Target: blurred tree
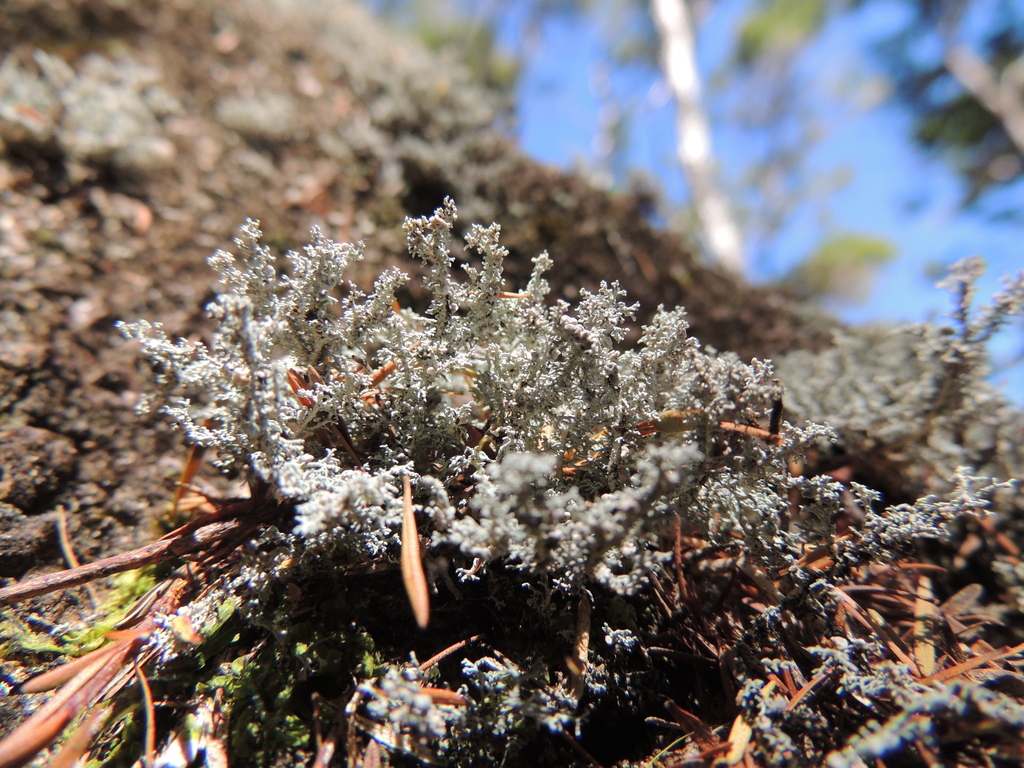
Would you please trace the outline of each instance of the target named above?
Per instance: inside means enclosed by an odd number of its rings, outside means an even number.
[[[857,233],[838,233],[824,240],[786,276],[788,281],[817,296],[828,296],[849,302],[863,302],[870,294],[878,269],[894,257],[895,251],[892,244],[885,239]]]
[[[1024,6],[1015,0],[908,0],[904,5],[909,19],[901,30],[879,44],[876,53],[894,82],[896,95],[915,115],[915,137],[921,145],[946,157],[966,181],[965,205],[972,205],[988,191],[1007,186],[1024,175]]]
[[[830,23],[845,23],[844,15],[884,5],[878,0],[748,0],[731,49],[711,76],[696,68],[701,22],[709,0],[593,0],[526,0],[513,4],[490,2],[468,4],[450,0],[449,8],[463,8],[477,25],[494,29],[511,23],[521,29],[519,59],[529,55],[544,23],[554,17],[600,19],[608,57],[599,66],[643,66],[663,75],[677,104],[678,151],[694,210],[684,219],[709,256],[734,269],[749,271],[750,260],[764,260],[774,240],[799,208],[815,210],[823,234],[806,255],[806,264],[787,275],[810,292],[837,296],[858,285],[845,299],[863,298],[872,273],[896,254],[893,246],[870,234],[836,231],[831,223],[828,200],[850,178],[848,169],[826,171],[809,166],[808,156],[828,127],[808,94],[813,90],[801,57]],[[871,51],[890,80],[892,94],[915,118],[913,138],[927,150],[942,154],[965,177],[965,204],[971,204],[987,191],[1007,185],[1024,174],[1024,11],[1019,0],[900,0],[898,28]],[[625,152],[636,110],[624,103],[616,109],[614,89],[601,89],[602,115],[594,143],[600,174],[625,184],[629,172],[615,154]],[[741,174],[724,179],[711,145],[711,127],[727,125],[750,136],[752,160]],[[416,23],[431,30],[442,16],[435,4],[414,0],[383,0],[382,4],[421,19]],[[856,281],[821,279],[825,265],[864,276]],[[461,31],[448,36],[462,45]],[[481,38],[493,49],[494,36]]]
[[[697,65],[698,27],[708,4],[684,0],[604,0],[528,0],[522,3],[426,3],[421,0],[379,0],[375,6],[391,17],[402,21],[432,44],[452,43],[465,48],[467,39],[473,42],[466,62],[488,73],[505,54],[494,49],[494,38],[478,30],[512,24],[519,26],[518,49],[512,53],[522,61],[533,53],[543,24],[556,16],[580,22],[586,17],[601,19],[606,55],[591,71],[592,90],[602,105],[595,130],[592,175],[598,182],[624,184],[635,178],[621,158],[628,150],[631,123],[638,111],[635,97],[618,94],[609,85],[608,70],[637,65],[663,77],[676,104],[677,154],[691,198],[692,214],[683,218],[691,238],[702,244],[709,257],[734,272],[748,272],[747,243],[753,239],[760,249],[785,222],[794,208],[813,193],[821,198],[824,185],[803,183],[801,161],[813,143],[812,130],[805,126],[808,113],[793,106],[800,89],[793,85],[789,63],[795,51],[776,42],[785,39],[796,47],[802,40],[784,31],[794,15],[809,8],[817,20],[816,0],[801,0],[780,12],[767,14],[729,65],[728,79],[739,80],[744,72],[759,72],[738,85],[753,96],[738,99],[744,106],[728,118],[768,137],[763,158],[743,176],[738,190],[726,183],[712,146],[712,122],[705,96],[706,87]],[[712,101],[721,99],[720,88],[710,89]],[[756,66],[771,57],[771,64]],[[461,16],[451,10],[462,7]]]
[[[466,4],[453,0],[370,0],[369,5],[394,22],[411,30],[432,50],[453,52],[481,84],[508,97],[511,103],[519,73],[521,57],[498,46],[495,39],[498,10],[492,3]]]
[[[688,0],[651,0],[650,8],[660,40],[662,71],[676,103],[677,157],[685,175],[697,216],[699,236],[712,259],[729,269],[742,274],[747,268],[743,240],[731,209],[718,181],[712,144],[710,123],[704,103],[702,83],[697,61],[697,41],[694,20]]]

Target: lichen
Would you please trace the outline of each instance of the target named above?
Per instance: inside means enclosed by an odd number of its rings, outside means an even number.
[[[989,309],[969,310],[975,262],[954,271],[958,329],[904,329],[870,371],[858,366],[865,344],[854,335],[814,362],[793,354],[777,373],[771,363],[705,349],[688,335],[684,310],[660,310],[632,349],[623,347],[634,310],[615,283],[582,294],[577,305],[547,300],[547,256],[539,255],[527,286],[505,286],[498,226],[470,228],[465,246],[480,259],[456,280],[450,243],[457,211],[450,199],[431,216],[406,221],[409,252],[424,264],[425,311],[398,306],[406,275],[395,269],[384,272],[367,295],[345,281],[345,270],[361,256],[361,247],[333,242],[314,229],[311,245],[278,261],[250,220],[237,241],[238,257],[221,251],[210,259],[224,287],[207,311],[218,325],[208,344],[169,340],[156,324],[124,324],[154,365],[168,414],[193,444],[215,449],[223,468],[247,473],[254,488],[294,515],[250,545],[225,590],[240,597],[247,621],[290,643],[299,627],[275,612],[284,582],[361,564],[396,562],[403,514],[402,483],[410,479],[435,575],[443,573],[458,610],[461,589],[491,583],[490,601],[528,628],[512,650],[487,649],[462,662],[458,687],[468,704],[458,716],[441,713],[423,692],[424,671],[414,664],[362,678],[366,717],[468,765],[493,750],[493,739],[526,739],[528,733],[580,734],[606,701],[641,712],[656,695],[631,688],[638,680],[653,684],[645,644],[658,627],[689,653],[719,653],[713,662],[730,672],[737,710],[749,728],[752,754],[767,765],[877,758],[918,742],[919,694],[957,699],[927,710],[937,717],[979,706],[1009,729],[1018,721],[1015,699],[1000,704],[971,684],[938,688],[900,649],[880,612],[857,605],[849,590],[902,578],[889,568],[911,557],[924,540],[945,541],[952,527],[1020,503],[1005,469],[1019,464],[1000,444],[998,414],[1014,413],[984,382],[984,343],[998,325],[1024,308],[1024,278],[1010,285]],[[841,449],[889,463],[906,462],[933,478],[918,500],[888,505],[876,489],[814,463]],[[633,602],[632,614],[600,609],[604,641],[588,642],[592,591]],[[797,701],[818,684],[849,706],[825,713]],[[700,591],[723,608],[698,620],[671,610],[668,599],[701,613]],[[553,660],[559,647],[584,654],[564,673]],[[965,420],[992,425],[976,442],[961,428]],[[797,425],[780,421],[783,400],[804,417]],[[694,577],[715,557],[725,562],[699,583]],[[575,629],[562,615],[574,603],[580,613]]]

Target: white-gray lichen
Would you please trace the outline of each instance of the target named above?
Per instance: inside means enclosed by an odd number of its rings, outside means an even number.
[[[469,228],[465,245],[480,258],[456,280],[449,245],[457,213],[450,199],[434,215],[406,222],[409,251],[425,265],[426,312],[399,307],[396,295],[408,278],[395,268],[382,273],[368,296],[346,281],[345,270],[361,256],[361,247],[332,242],[315,229],[311,244],[277,262],[251,220],[236,242],[239,256],[219,252],[209,259],[225,286],[208,311],[218,325],[208,344],[169,340],[159,326],[139,321],[122,327],[143,345],[166,396],[165,411],[194,444],[215,449],[223,466],[244,472],[295,514],[292,530],[268,530],[241,572],[256,604],[270,600],[283,562],[293,569],[335,544],[368,560],[395,556],[402,517],[401,484],[409,477],[434,550],[464,558],[456,572],[474,577],[508,567],[520,569],[550,614],[550,594],[573,595],[594,584],[623,596],[636,595],[671,557],[678,524],[720,551],[736,551],[735,566],[771,598],[736,643],[739,708],[753,724],[755,742],[768,765],[788,765],[802,750],[825,756],[835,724],[806,706],[791,710],[764,689],[764,675],[787,674],[806,685],[798,664],[814,656],[865,714],[883,700],[888,721],[878,734],[917,710],[909,704],[919,682],[898,664],[884,662],[888,649],[876,638],[835,638],[797,659],[786,656],[783,628],[796,612],[824,627],[837,614],[837,584],[860,567],[903,559],[924,538],[942,539],[958,518],[987,514],[998,495],[1012,493],[1007,470],[1019,468],[1019,453],[1005,445],[1020,417],[984,385],[984,342],[1005,318],[1024,309],[1024,278],[1010,285],[990,309],[969,310],[976,263],[959,266],[952,283],[959,296],[956,330],[923,328],[892,335],[873,356],[855,334],[815,359],[791,354],[778,375],[768,362],[705,351],[689,336],[683,310],[660,310],[633,350],[622,348],[633,311],[615,283],[582,295],[579,304],[545,303],[547,255],[537,256],[529,284],[518,290],[504,284],[498,226]],[[496,652],[462,665],[471,704],[456,738],[421,692],[421,673],[391,671],[373,688],[370,714],[459,753],[459,742],[486,727],[510,732],[528,725],[567,729],[577,703],[565,676],[552,676],[540,660],[530,669]],[[879,465],[911,464],[933,496],[886,508],[876,490],[819,472],[793,471],[809,454],[827,454],[834,445],[877,457]],[[618,696],[648,669],[625,670],[626,659],[642,659],[632,627],[605,625],[606,644],[591,643],[586,684],[591,697]],[[784,389],[805,423],[765,431]],[[878,738],[865,731],[831,758],[838,766],[851,755],[878,756]],[[838,531],[843,518],[858,518],[855,535]],[[997,480],[973,477],[979,469]]]
[[[128,175],[137,175],[170,166],[177,149],[168,136],[163,122],[182,112],[181,105],[160,84],[162,74],[126,55],[115,60],[96,53],[88,53],[73,67],[58,56],[34,49],[30,58],[19,53],[8,54],[0,64],[0,140],[11,144],[54,145],[71,161],[80,165],[109,166]]]
[[[360,256],[359,247],[331,242],[317,232],[304,252],[289,254],[286,274],[260,240],[258,225],[249,221],[237,242],[242,259],[220,251],[209,261],[221,273],[225,289],[207,311],[219,324],[209,345],[167,339],[159,327],[143,322],[124,325],[143,345],[166,389],[193,396],[170,395],[165,410],[194,444],[215,448],[224,466],[247,468],[282,499],[297,505],[295,534],[307,537],[337,526],[381,544],[400,522],[399,477],[408,474],[421,490],[448,488],[459,509],[435,491],[426,510],[434,522],[434,544],[449,543],[484,561],[506,558],[535,570],[544,568],[565,587],[589,576],[622,591],[634,591],[657,556],[655,540],[679,513],[706,525],[714,514],[723,537],[737,530],[753,540],[777,535],[766,509],[780,510],[789,479],[785,458],[821,430],[791,430],[780,448],[750,438],[726,439],[719,421],[751,422],[766,415],[779,391],[769,364],[706,354],[687,334],[682,310],[662,311],[642,336],[638,350],[620,351],[632,310],[614,284],[584,295],[578,306],[544,304],[546,256],[537,257],[533,276],[523,292],[504,292],[497,226],[471,228],[466,246],[481,256],[480,267],[465,267],[465,281],[454,280],[448,242],[457,212],[450,200],[435,215],[407,223],[410,251],[427,266],[431,302],[424,315],[393,307],[406,275],[390,269],[366,296],[344,281],[345,267]],[[689,413],[685,432],[668,441],[643,435],[667,408]],[[304,382],[296,393],[288,384],[289,369]],[[373,372],[390,365],[394,370],[375,385]],[[326,448],[316,435],[338,438]],[[460,500],[455,487],[472,487]]]

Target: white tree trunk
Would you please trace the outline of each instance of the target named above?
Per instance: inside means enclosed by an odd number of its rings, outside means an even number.
[[[746,266],[743,241],[729,205],[717,182],[709,123],[702,101],[701,86],[696,59],[696,37],[691,13],[686,0],[651,0],[651,10],[661,42],[661,57],[664,74],[676,101],[677,153],[692,195],[705,247],[714,259],[734,272],[742,273]]]

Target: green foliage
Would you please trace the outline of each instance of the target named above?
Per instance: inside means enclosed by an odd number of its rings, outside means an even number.
[[[3,617],[0,621],[0,651],[5,656],[16,653],[41,654],[64,654],[66,649],[51,632],[40,632],[34,631],[27,625],[16,617],[12,615]]]
[[[1009,2],[996,3],[990,8],[970,3],[952,5],[934,2],[907,2],[908,21],[899,31],[877,45],[877,55],[896,86],[896,95],[915,115],[915,135],[920,143],[945,158],[967,181],[966,204],[974,203],[988,190],[1006,187],[1024,174],[1024,162],[1020,148],[1013,143],[1000,116],[984,106],[953,77],[942,58],[950,44],[966,44],[989,70],[995,82],[1002,82],[1011,98],[1020,99],[1020,88],[1013,85],[1019,77],[1020,58],[1024,52],[1024,22],[1019,5]]]
[[[787,279],[803,290],[815,296],[832,298],[843,302],[858,303],[868,298],[878,271],[896,257],[896,251],[892,243],[886,239],[858,233],[835,234],[823,242],[797,266]]]
[[[392,18],[400,21],[433,51],[456,56],[469,73],[484,87],[510,98],[518,79],[521,63],[508,52],[501,50],[496,40],[496,28],[478,18],[470,18],[460,13],[454,0],[446,3],[420,1],[402,4],[402,8],[394,7],[386,8],[385,12]]]
[[[743,21],[740,31],[736,53],[737,61],[746,66],[750,66],[763,57],[792,54],[823,26],[826,20],[829,3],[825,0],[770,0],[753,7]]]
[[[152,567],[115,575],[111,580],[113,587],[102,607],[103,620],[81,627],[64,626],[43,631],[35,631],[13,614],[4,616],[0,622],[0,650],[9,650],[17,655],[46,653],[72,657],[83,655],[105,644],[105,634],[114,629],[127,610],[152,588],[156,581]]]

